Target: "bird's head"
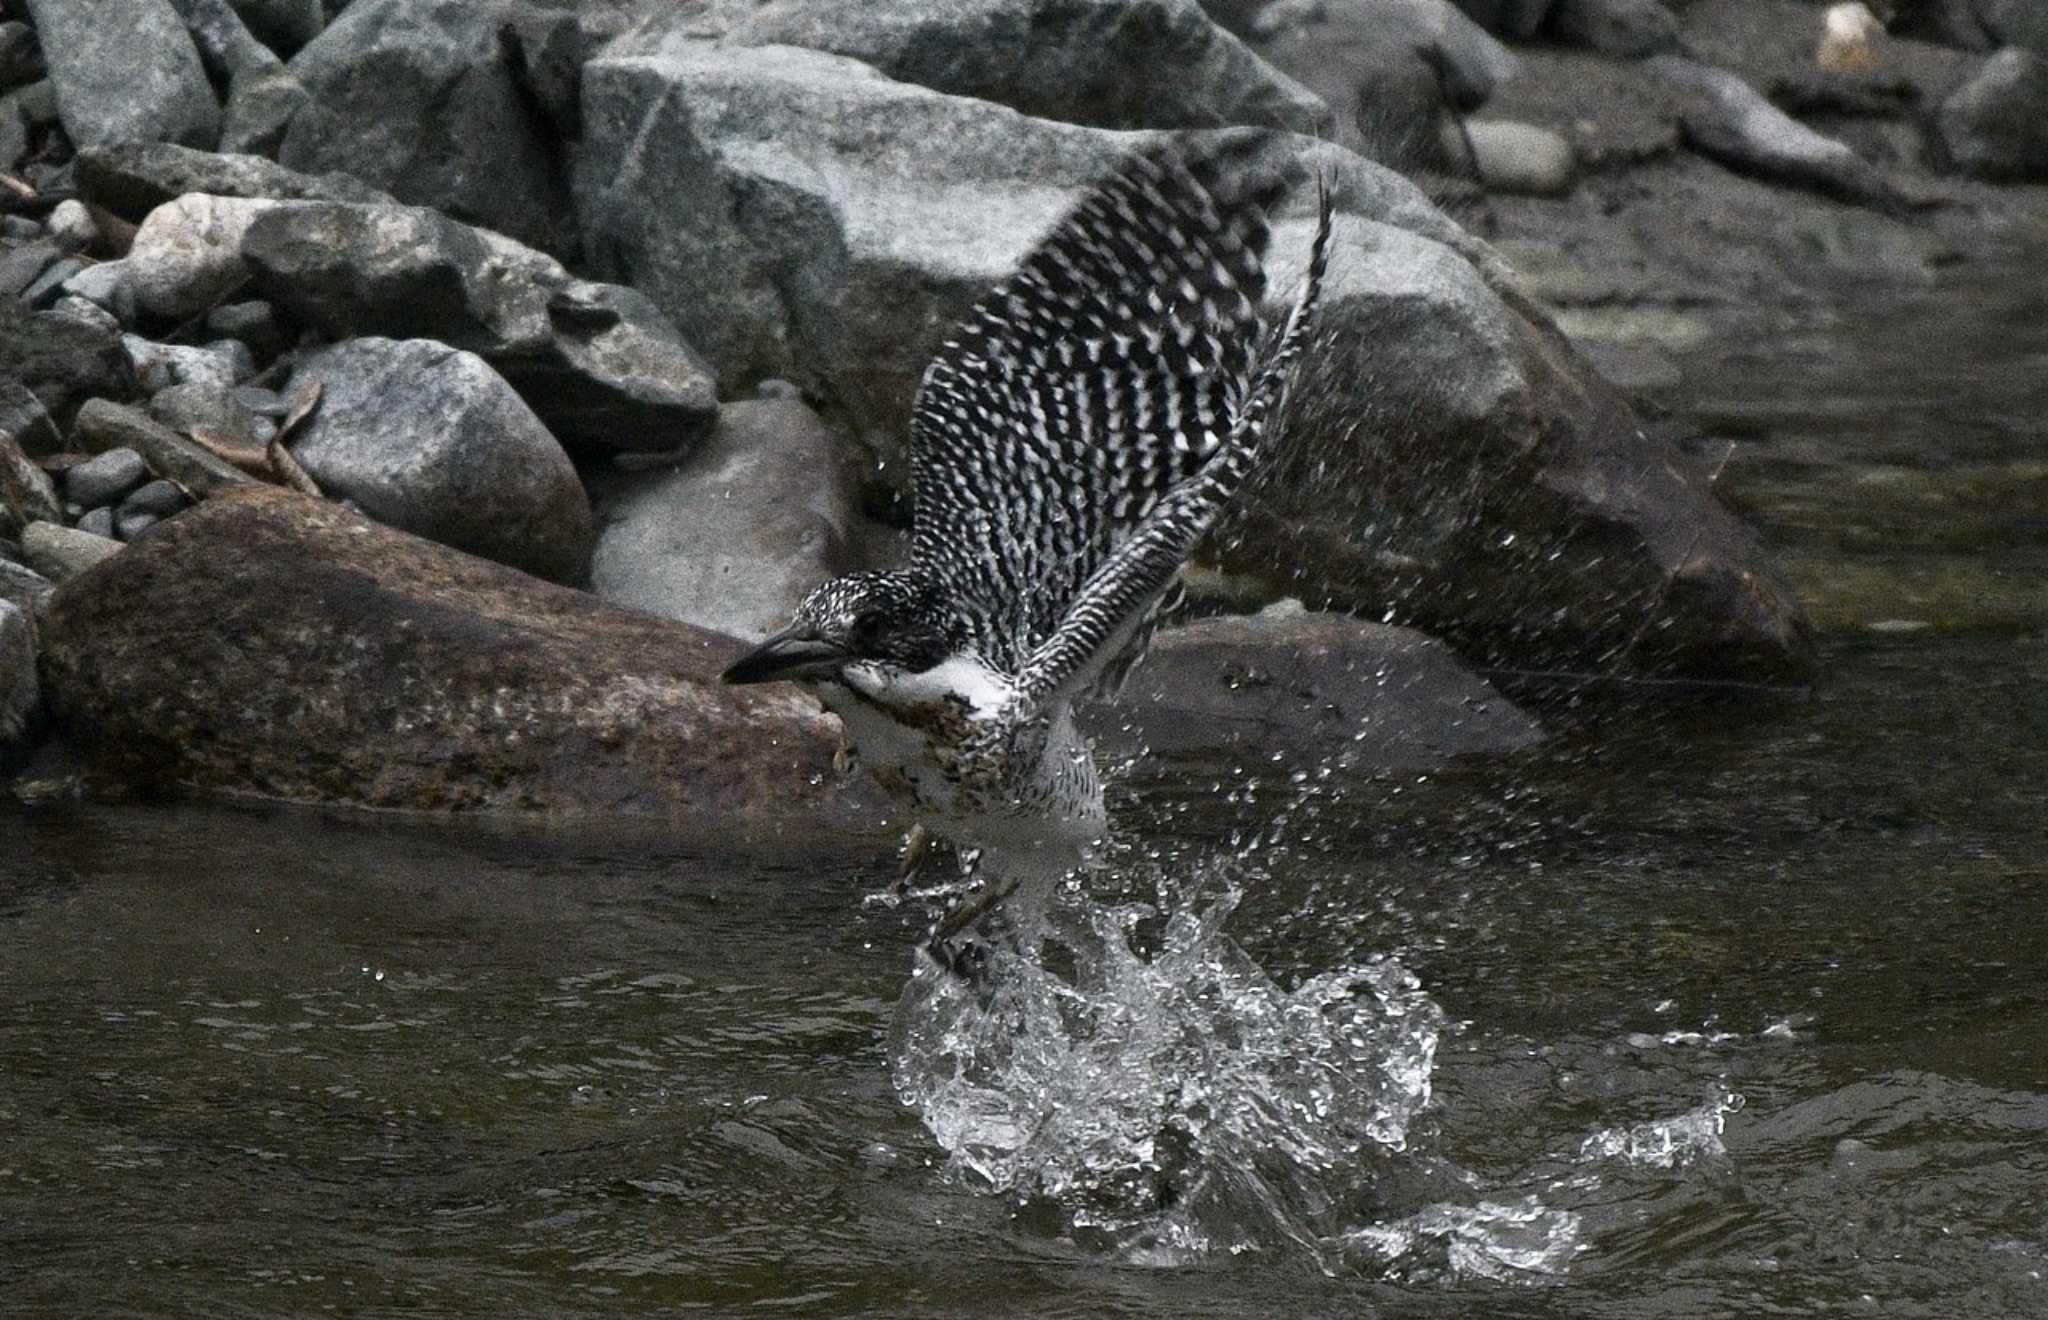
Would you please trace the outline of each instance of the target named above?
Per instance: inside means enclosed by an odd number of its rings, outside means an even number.
[[[800,603],[791,626],[766,640],[723,672],[722,680],[730,685],[785,680],[838,680],[849,666],[859,665],[897,674],[920,674],[937,666],[956,650],[951,618],[933,584],[909,570],[896,570],[846,575],[814,590]]]

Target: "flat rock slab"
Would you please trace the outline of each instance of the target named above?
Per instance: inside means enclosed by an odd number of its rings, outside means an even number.
[[[1341,615],[1274,608],[1256,616],[1214,617],[1161,633],[1117,700],[1092,706],[1082,722],[1104,751],[1133,751],[1142,744],[1154,757],[1287,754],[1290,765],[1339,755],[1363,768],[1429,769],[1457,755],[1508,753],[1543,741],[1537,721],[1464,666],[1447,646],[1412,629],[1368,623]]]
[[[628,813],[765,819],[810,811],[842,823],[880,823],[863,782],[834,772],[837,726],[813,702],[785,688],[726,689],[714,675],[744,648],[739,641],[616,606],[375,524],[340,507],[270,486],[233,490],[159,526],[116,557],[65,584],[52,601],[44,635],[43,681],[54,713],[98,769],[126,783],[236,791],[301,801],[434,810],[514,809],[580,816]]]

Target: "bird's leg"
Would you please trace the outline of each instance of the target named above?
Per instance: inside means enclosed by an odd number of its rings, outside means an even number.
[[[972,985],[980,985],[986,972],[989,948],[977,929],[1017,887],[1015,876],[1006,876],[986,881],[980,893],[963,901],[935,923],[923,950],[937,965]]]

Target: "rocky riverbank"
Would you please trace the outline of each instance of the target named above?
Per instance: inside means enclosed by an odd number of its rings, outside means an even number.
[[[410,808],[887,815],[834,755],[834,724],[804,697],[718,688],[716,669],[824,576],[892,560],[910,509],[904,425],[923,364],[960,314],[1096,176],[1163,132],[1246,132],[1331,181],[1339,216],[1329,326],[1283,417],[1284,458],[1205,552],[1194,593],[1203,612],[1249,613],[1289,597],[1320,613],[1192,624],[1162,640],[1158,680],[1098,725],[1170,740],[1321,739],[1344,674],[1364,674],[1394,761],[1519,746],[1536,727],[1453,659],[1508,670],[1797,683],[1812,677],[1812,636],[1798,598],[1753,533],[1715,497],[1713,447],[1660,420],[1655,400],[1689,346],[1800,314],[1841,278],[1913,281],[1995,244],[2048,244],[2048,28],[1999,0],[1932,0],[1886,15],[1788,0],[1477,0],[855,4],[809,0],[554,5],[535,0],[127,0],[133,23],[95,22],[96,0],[32,0],[0,26],[0,754],[16,765],[54,735],[113,785],[170,784]],[[1301,198],[1276,217],[1273,291],[1291,297],[1309,223]]]

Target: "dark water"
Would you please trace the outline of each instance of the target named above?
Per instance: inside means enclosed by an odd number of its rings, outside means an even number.
[[[1695,362],[1683,406],[1739,447],[1724,479],[1794,559],[1834,624],[1824,684],[1812,695],[1585,710],[1537,754],[1418,776],[1278,764],[1145,766],[1120,785],[1126,852],[1090,902],[1244,895],[1205,950],[1245,958],[1269,1007],[1333,968],[1405,967],[1430,1009],[1400,1022],[1433,1041],[1430,1097],[1399,1143],[1296,1183],[1270,1168],[1217,1194],[1243,1249],[1137,1250],[1075,1202],[984,1191],[894,1091],[891,1034],[921,916],[859,902],[890,879],[890,858],[827,840],[779,852],[661,836],[474,829],[266,808],[0,808],[0,1313],[15,1315],[605,1315],[659,1311],[899,1316],[2048,1315],[2048,649],[2039,592],[2047,295],[2025,269],[1948,272],[1932,291],[1863,291],[1798,335]],[[1837,576],[1877,585],[1851,602],[1820,595]],[[1944,614],[1898,584],[1947,582]],[[1227,1072],[1247,1043],[1196,1041]],[[1322,1115],[1274,1112],[1284,1131],[1314,1133]]]

